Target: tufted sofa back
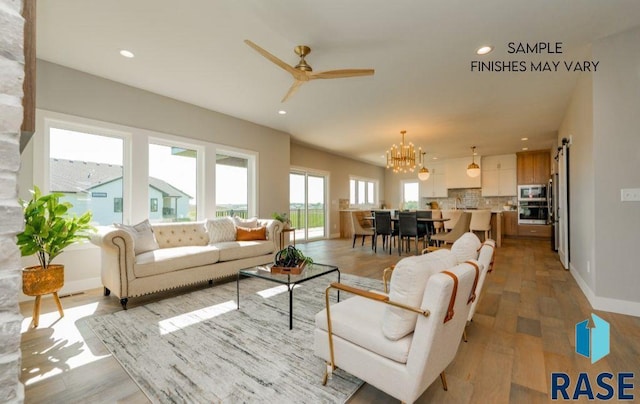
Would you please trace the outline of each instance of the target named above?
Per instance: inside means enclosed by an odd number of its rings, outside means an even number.
[[[209,242],[209,236],[204,221],[198,222],[159,223],[152,224],[152,226],[155,236],[160,248],[164,248],[184,246],[206,246]]]

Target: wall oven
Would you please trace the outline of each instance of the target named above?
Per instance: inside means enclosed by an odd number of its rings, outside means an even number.
[[[530,185],[518,185],[518,224],[536,224],[543,225],[548,223],[549,217],[549,198],[548,189],[546,184],[534,184]]]
[[[546,200],[520,200],[518,203],[518,224],[540,224],[542,225],[547,224],[549,211]]]
[[[534,184],[532,185],[518,185],[518,200],[547,200],[547,184]]]

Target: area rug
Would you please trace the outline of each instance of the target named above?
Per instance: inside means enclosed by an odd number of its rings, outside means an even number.
[[[343,403],[361,386],[362,381],[338,369],[327,385],[322,387],[321,381],[325,363],[313,353],[314,315],[324,307],[324,292],[329,283],[335,280],[335,273],[300,284],[294,291],[294,309],[293,330],[289,330],[288,294],[286,287],[260,279],[248,278],[240,280],[240,309],[236,310],[236,282],[230,282],[126,310],[87,319],[89,326],[153,403],[254,403]],[[341,279],[345,283],[363,288],[381,290],[381,281],[344,274]]]

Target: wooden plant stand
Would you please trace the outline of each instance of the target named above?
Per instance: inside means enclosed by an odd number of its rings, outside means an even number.
[[[39,266],[35,266],[24,268],[22,273],[23,283],[23,293],[28,296],[35,296],[32,325],[34,328],[38,327],[39,322],[40,304],[42,295],[53,294],[54,300],[57,306],[60,317],[64,317],[63,309],[57,293],[64,285],[64,265],[49,265],[48,269],[44,270]]]

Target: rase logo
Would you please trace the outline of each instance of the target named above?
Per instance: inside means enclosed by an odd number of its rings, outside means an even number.
[[[554,401],[560,398],[567,400],[577,400],[581,398],[604,400],[634,400],[633,389],[634,372],[620,372],[616,374],[605,372],[600,373],[595,376],[595,380],[590,380],[589,373],[583,372],[579,373],[573,387],[570,375],[562,372],[553,372],[551,376],[551,397]],[[610,352],[610,327],[609,323],[592,313],[593,326],[589,322],[589,318],[575,325],[575,333],[576,353],[590,359],[592,364],[607,356]]]
[[[595,314],[591,314],[594,325],[592,329],[589,325],[589,318],[575,325],[575,338],[576,352],[585,357],[590,358],[592,364],[609,354],[610,350],[610,324]]]

